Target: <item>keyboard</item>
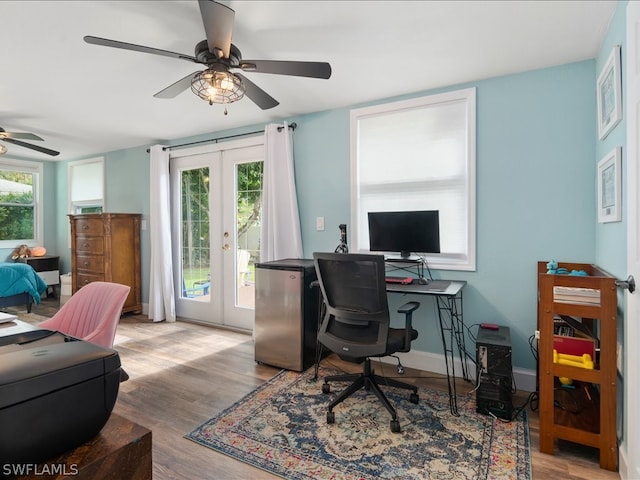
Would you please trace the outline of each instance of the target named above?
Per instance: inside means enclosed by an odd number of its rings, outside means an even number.
[[[390,276],[386,276],[385,279],[386,283],[401,284],[405,285],[412,284],[414,278],[410,277]]]

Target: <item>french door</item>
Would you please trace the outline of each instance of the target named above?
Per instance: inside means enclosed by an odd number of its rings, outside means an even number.
[[[254,265],[259,261],[263,150],[262,136],[254,138],[178,151],[171,156],[172,234],[174,257],[174,280],[176,287],[176,313],[180,317],[249,331],[253,329],[255,289]]]

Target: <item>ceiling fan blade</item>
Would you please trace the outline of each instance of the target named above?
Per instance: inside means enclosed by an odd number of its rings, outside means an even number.
[[[326,62],[279,61],[261,60],[243,60],[240,64],[240,68],[244,71],[262,73],[276,74],[297,76],[326,79],[330,78],[332,72],[330,64]]]
[[[280,103],[259,87],[244,76],[238,73],[233,73],[241,79],[245,88],[245,95],[255,103],[259,107],[264,110],[272,108],[277,106]]]
[[[30,133],[16,132],[12,132],[0,131],[0,138],[9,138],[29,140],[44,141],[44,139],[34,134]]]
[[[48,155],[55,156],[59,155],[59,152],[43,147],[34,145],[10,138],[4,138],[3,140],[8,143],[10,143],[40,152]]]
[[[127,50],[153,54],[158,55],[187,60],[192,62],[199,63],[197,59],[193,56],[174,52],[155,48],[138,45],[114,40],[91,36],[84,36],[84,42],[91,44],[116,48]]]
[[[218,59],[222,58],[229,59],[235,13],[234,10],[220,3],[210,0],[199,0],[199,5],[205,29],[209,51],[215,54]]]
[[[153,95],[156,98],[162,98],[167,99],[174,98],[181,93],[190,87],[192,79],[199,72],[197,71],[184,77],[171,85]]]

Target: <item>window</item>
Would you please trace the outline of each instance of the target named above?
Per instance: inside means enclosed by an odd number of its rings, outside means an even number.
[[[425,256],[430,267],[455,270],[475,270],[475,89],[467,89],[447,93],[351,110],[351,217],[353,239],[356,251],[369,251],[367,212],[373,211],[440,210],[440,227],[441,253]]]
[[[13,248],[20,244],[26,244],[32,246],[43,244],[42,233],[42,212],[41,208],[43,163],[31,162],[25,162],[17,160],[2,160],[0,164],[0,248]]]
[[[68,169],[70,213],[74,214],[91,213],[101,213],[104,208],[104,157],[97,157],[92,159],[70,162]]]

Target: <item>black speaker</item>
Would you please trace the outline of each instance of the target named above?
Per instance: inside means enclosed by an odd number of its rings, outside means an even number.
[[[496,329],[480,328],[476,339],[476,359],[479,372],[479,386],[476,391],[476,411],[485,414],[491,414],[510,421],[513,413],[512,390],[512,351],[509,327],[500,326]]]

